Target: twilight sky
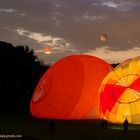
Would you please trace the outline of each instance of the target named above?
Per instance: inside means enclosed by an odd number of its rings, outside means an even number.
[[[35,52],[40,59],[44,60],[45,63],[54,63],[59,59],[67,55],[72,54],[88,54],[97,56],[111,63],[121,62],[129,58],[140,55],[140,0],[0,0],[0,40],[9,42],[15,45],[28,45],[30,48],[35,50]],[[51,47],[53,51],[51,55],[47,55],[43,52],[43,48],[47,45]],[[108,42],[101,42],[98,37],[102,34],[108,34]]]

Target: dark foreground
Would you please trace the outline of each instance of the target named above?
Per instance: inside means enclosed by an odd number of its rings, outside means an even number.
[[[49,121],[46,119],[38,119],[34,118],[30,115],[19,114],[15,114],[11,115],[7,114],[5,115],[1,115],[0,118],[0,139],[4,139],[11,140],[9,139],[18,140],[22,139],[25,140],[122,140],[129,140],[140,139],[140,126],[138,125],[130,125],[128,129],[128,132],[124,133],[122,125],[115,125],[109,124],[107,128],[102,128],[101,126],[101,122],[96,120],[71,121],[55,120],[55,126],[53,132],[49,132]]]

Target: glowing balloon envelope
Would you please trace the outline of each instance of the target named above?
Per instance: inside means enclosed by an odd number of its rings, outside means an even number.
[[[60,60],[50,67],[50,69],[43,75],[38,84],[35,90],[31,101],[30,108],[32,115],[37,117],[44,118],[67,119],[89,119],[97,117],[99,117],[99,113],[98,109],[99,105],[99,88],[101,83],[103,79],[112,68],[111,66],[102,60],[96,57],[85,55],[72,55],[64,58]]]
[[[101,118],[104,118],[113,123],[123,123],[126,118],[128,119],[129,123],[140,123],[140,57],[135,57],[137,58],[130,59],[124,62],[118,66],[106,76],[101,85],[100,90],[100,108]]]
[[[100,37],[100,40],[104,42],[107,41],[108,37],[106,34],[102,34]]]
[[[51,54],[52,52],[51,48],[49,47],[45,47],[44,49],[44,53],[47,54]]]

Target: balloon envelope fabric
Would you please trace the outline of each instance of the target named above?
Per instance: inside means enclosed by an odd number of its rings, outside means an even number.
[[[109,64],[102,60],[96,57],[87,55],[72,55],[64,58],[58,61],[47,70],[40,80],[34,92],[31,102],[30,106],[30,110],[33,116],[42,118],[63,119],[84,119],[99,118],[99,88],[101,83],[103,79],[112,68]]]
[[[99,117],[106,119],[110,122],[115,123],[123,123],[126,118],[127,118],[129,123],[138,124],[140,123],[140,57],[135,57],[135,58],[127,60],[118,66],[106,76],[101,85],[100,90],[100,110],[101,116]]]

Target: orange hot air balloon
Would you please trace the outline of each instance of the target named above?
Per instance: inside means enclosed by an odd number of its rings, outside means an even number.
[[[44,49],[44,53],[47,54],[51,54],[52,52],[51,48],[49,47],[45,47]]]
[[[55,63],[42,77],[39,82],[35,90],[31,101],[30,108],[32,115],[37,117],[44,118],[67,119],[78,119],[97,118],[99,114],[98,110],[99,102],[99,96],[98,91],[101,83],[103,79],[110,70],[112,68],[109,64],[102,60],[96,57],[87,55],[72,55],[64,58]]]
[[[100,41],[106,42],[108,40],[108,36],[106,34],[102,34],[101,36],[100,34]]]
[[[100,92],[100,107],[101,117],[106,119],[110,122],[115,123],[123,123],[126,118],[127,118],[128,122],[131,123],[136,124],[140,124],[140,57],[134,57],[136,58],[126,60],[126,61],[119,65],[112,71],[106,76],[101,85]]]

